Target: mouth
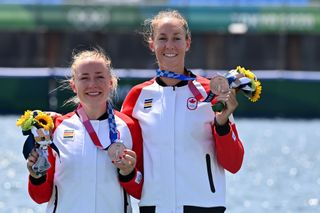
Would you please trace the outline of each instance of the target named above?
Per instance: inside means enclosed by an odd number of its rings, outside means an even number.
[[[86,94],[90,96],[97,96],[101,94],[101,92],[87,92]]]
[[[166,56],[164,57],[172,58],[177,56],[177,54],[173,53],[166,53],[162,55]]]

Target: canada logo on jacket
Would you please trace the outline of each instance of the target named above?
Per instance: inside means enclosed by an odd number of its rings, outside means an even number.
[[[191,97],[187,99],[187,107],[189,110],[193,110],[197,109],[198,103],[197,99],[195,97]]]

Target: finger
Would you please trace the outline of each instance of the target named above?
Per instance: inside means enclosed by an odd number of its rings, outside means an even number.
[[[36,174],[33,170],[32,168],[34,164],[33,162],[29,161],[27,163],[27,168],[29,172],[29,173],[32,177],[37,178],[41,176],[37,175]]]
[[[228,102],[230,98],[230,94],[228,92],[227,94],[221,95],[217,97],[217,101],[219,102],[223,102],[224,103]]]
[[[37,158],[39,156],[38,152],[34,149],[32,149],[32,150],[29,154],[29,156],[32,156]]]
[[[229,103],[230,106],[237,107],[238,103],[236,98],[236,94],[232,92],[231,92],[228,99]]]
[[[234,89],[232,89],[230,90],[233,95],[235,96],[236,94],[236,90]]]
[[[127,149],[125,149],[124,152],[125,155],[128,155],[134,158],[136,158],[136,154],[133,150]]]
[[[35,156],[31,154],[30,154],[28,158],[28,161],[35,163],[37,161],[38,157],[39,156]]]
[[[136,161],[137,160],[133,157],[128,155],[122,160],[123,162],[126,166],[135,167]]]
[[[34,165],[34,162],[30,161],[27,161],[27,167],[30,168]]]
[[[114,166],[121,170],[126,169],[127,166],[121,161],[116,161],[118,162],[111,162],[115,165]]]

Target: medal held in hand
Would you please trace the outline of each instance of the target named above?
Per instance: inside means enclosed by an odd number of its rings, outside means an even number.
[[[210,89],[213,94],[217,96],[222,94],[228,92],[230,88],[229,87],[228,81],[225,77],[220,75],[215,75],[217,76],[212,77],[210,81]],[[212,106],[212,109],[215,111],[223,111],[221,110],[225,107],[225,103],[221,102],[218,102]]]
[[[219,95],[219,92],[224,91],[226,86],[231,89],[235,89],[237,92],[241,91],[251,102],[255,102],[259,100],[262,90],[262,86],[253,72],[242,67],[239,66],[235,69],[231,70],[224,76],[220,76],[214,77],[211,79],[210,86],[211,90],[215,95]],[[212,106],[213,110],[218,112],[222,111],[225,106],[225,104],[221,102],[219,102]],[[221,79],[224,78],[225,80]]]
[[[227,79],[225,77],[218,75],[217,75],[212,78],[211,79],[210,84],[210,88],[212,92],[216,95],[219,95],[224,93],[228,91],[229,91],[229,85]]]
[[[126,148],[122,141],[118,140],[118,141],[112,143],[107,149],[108,154],[112,162],[120,163],[123,155],[124,155],[124,151]]]

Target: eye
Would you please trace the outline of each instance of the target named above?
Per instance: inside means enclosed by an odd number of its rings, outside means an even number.
[[[87,77],[80,77],[79,80],[87,80],[89,78]]]
[[[166,40],[166,38],[164,37],[160,37],[159,40]]]

